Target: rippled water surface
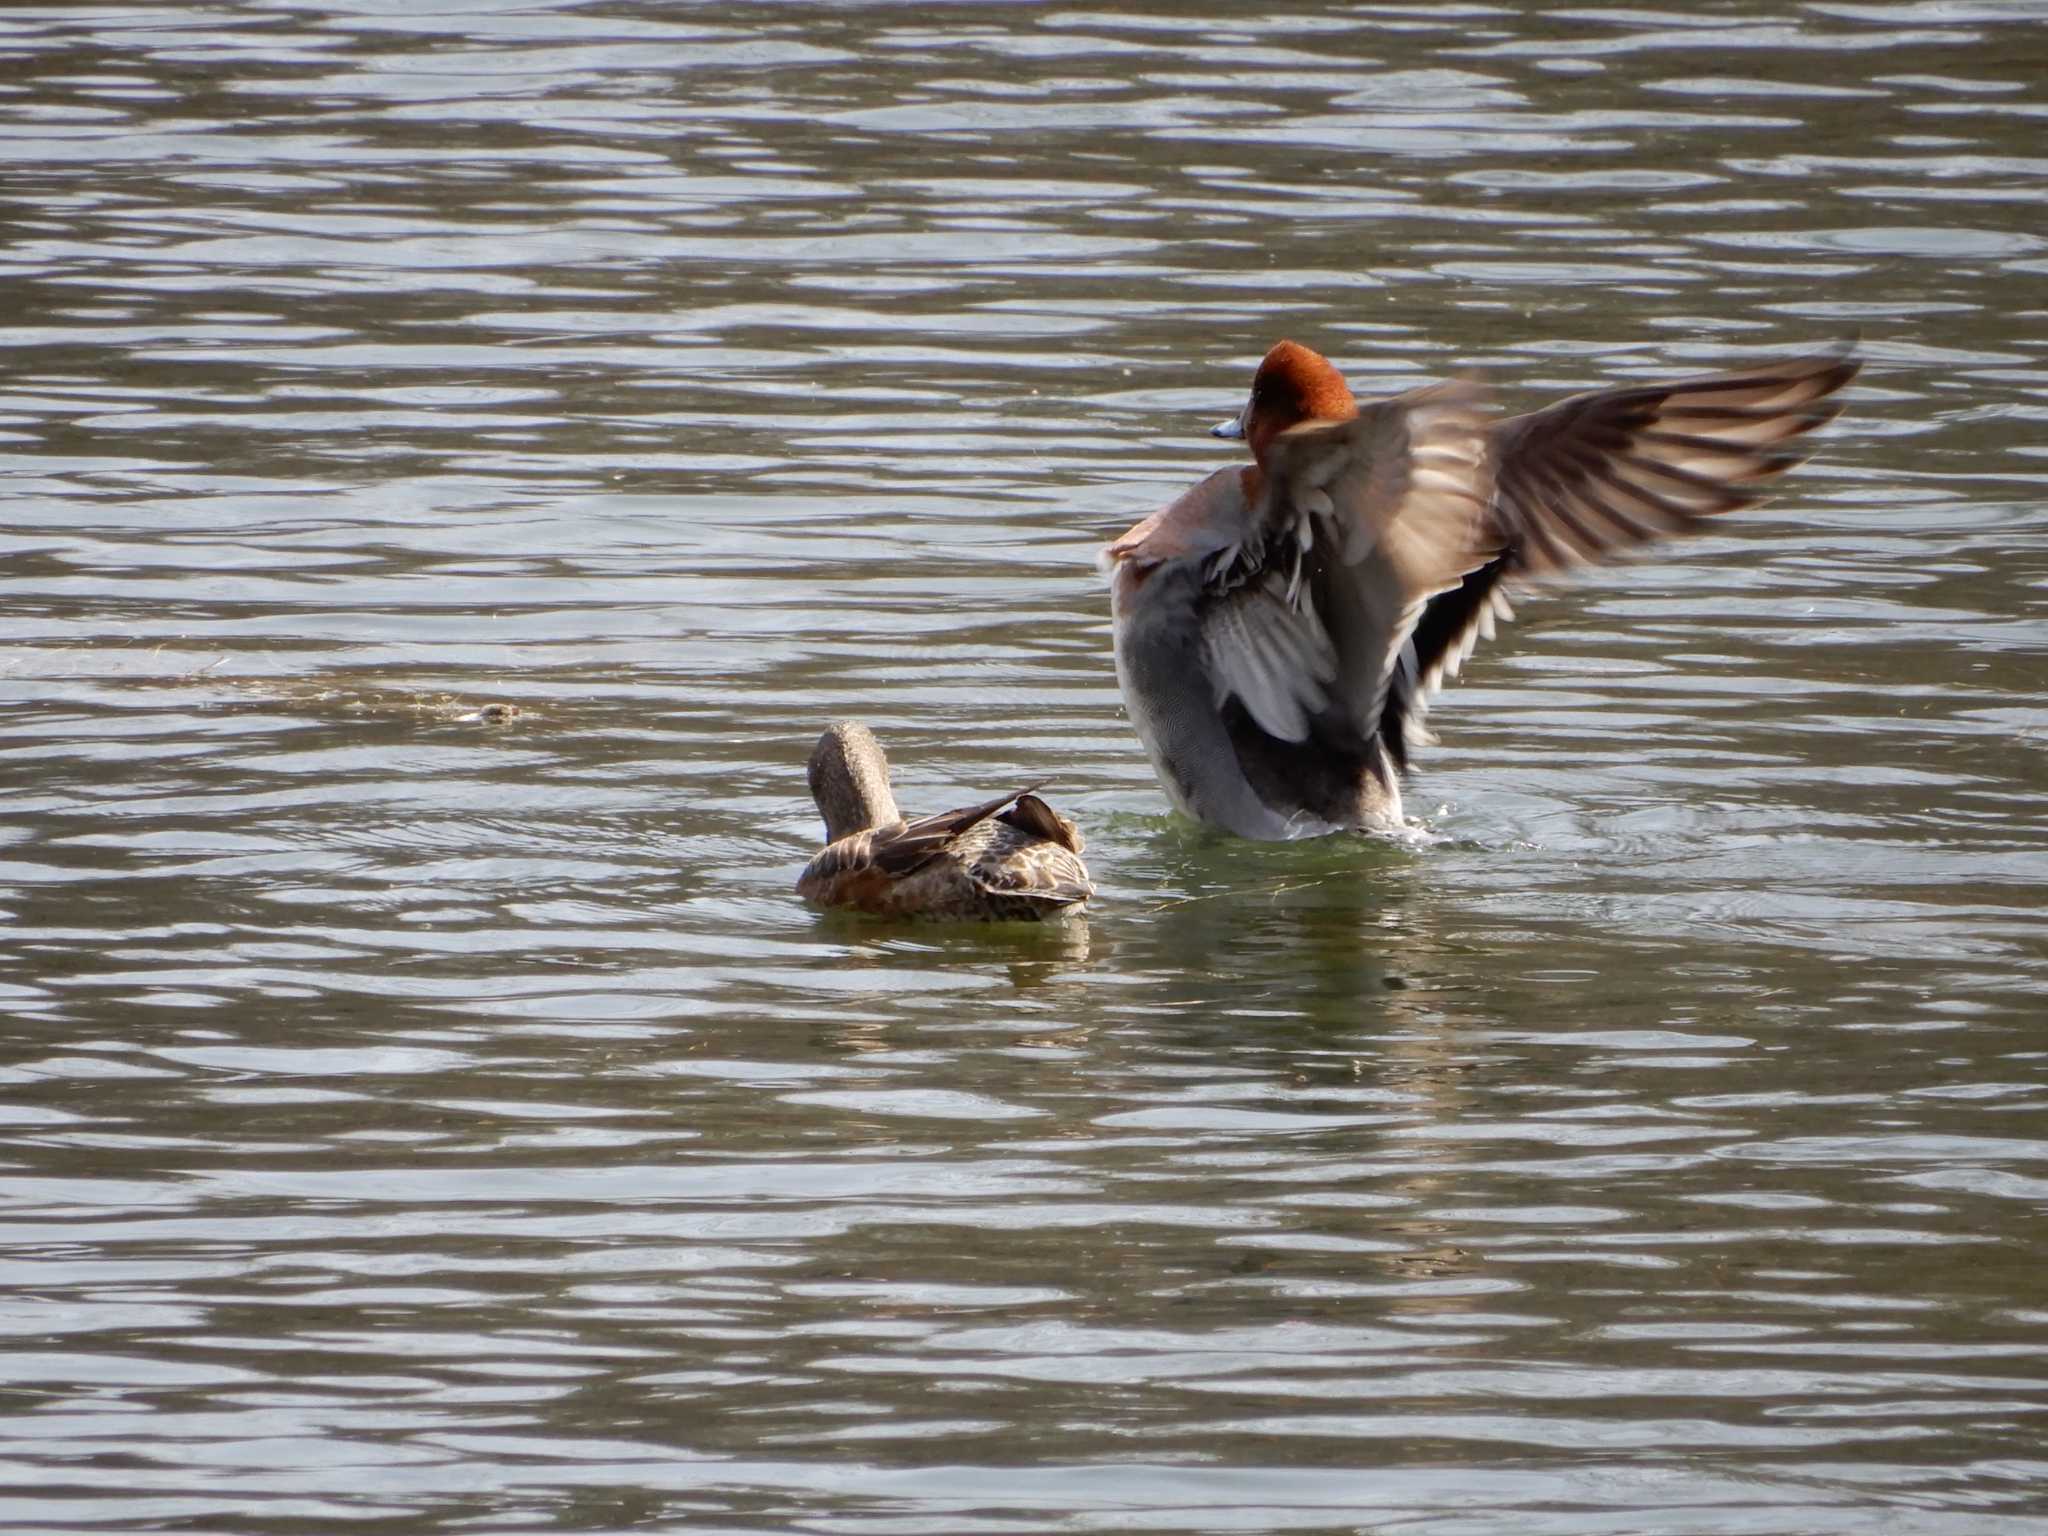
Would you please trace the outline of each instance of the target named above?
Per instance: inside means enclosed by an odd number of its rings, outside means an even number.
[[[1677,6],[1073,6],[264,1],[0,8],[0,808],[1,1526],[10,1531],[1364,1531],[1422,1536],[2048,1532],[2048,827],[2043,821],[2048,559],[2048,7],[2009,0]],[[1409,804],[1427,820],[1413,843],[1234,844],[1171,817],[1118,707],[1096,547],[1233,452],[1203,436],[1282,334],[1327,350],[1369,391],[1479,370],[1517,402],[1798,349],[1855,332],[1871,362],[1845,416],[1777,500],[1680,549],[1532,596],[1441,703]],[[913,811],[1049,776],[1103,889],[1082,923],[978,932],[818,918],[789,889],[818,835],[801,763],[821,724],[848,713],[882,733]]]

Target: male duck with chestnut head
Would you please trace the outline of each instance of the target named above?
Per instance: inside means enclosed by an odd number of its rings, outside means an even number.
[[[1859,369],[1851,347],[1658,384],[1612,386],[1504,420],[1487,414],[1484,386],[1459,380],[1360,405],[1328,359],[1286,340],[1264,356],[1241,414],[1214,433],[1247,440],[1254,463],[1218,471],[1108,545],[1117,672],[1130,717],[1174,806],[1198,821],[1246,838],[1277,840],[1401,826],[1401,783],[1412,747],[1427,740],[1427,699],[1509,612],[1508,588],[1676,534],[1759,500],[1764,485],[1806,456],[1799,439],[1840,412],[1836,394]]]

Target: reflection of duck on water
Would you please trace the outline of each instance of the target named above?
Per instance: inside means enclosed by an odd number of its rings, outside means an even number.
[[[828,846],[809,863],[797,882],[798,893],[816,905],[849,907],[881,915],[995,920],[1038,919],[1071,911],[1095,893],[1079,854],[1085,844],[1078,830],[1028,788],[977,805],[905,821],[892,794],[886,757],[871,731],[856,722],[837,722],[822,733],[809,762],[809,786],[825,822]]]

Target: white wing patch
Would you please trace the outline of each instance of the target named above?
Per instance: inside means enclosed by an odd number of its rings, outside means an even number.
[[[1404,739],[1409,746],[1434,746],[1438,740],[1426,724],[1430,701],[1449,681],[1457,677],[1479,643],[1495,639],[1497,624],[1514,620],[1514,612],[1505,593],[1497,586],[1483,601],[1473,616],[1440,652],[1426,671],[1420,667],[1411,625],[1387,691],[1402,702],[1401,725]]]
[[[1388,648],[1360,720],[1371,730],[1377,731],[1390,692],[1398,691],[1405,697],[1416,691],[1417,662],[1412,640],[1413,632],[1426,606],[1429,593],[1413,598],[1396,614],[1387,634]]]
[[[1238,697],[1261,730],[1278,739],[1294,743],[1307,739],[1311,719],[1326,708],[1338,668],[1335,650],[1306,590],[1297,589],[1289,601],[1289,583],[1278,571],[1269,573],[1210,606],[1202,625],[1204,650],[1219,706],[1231,696]]]

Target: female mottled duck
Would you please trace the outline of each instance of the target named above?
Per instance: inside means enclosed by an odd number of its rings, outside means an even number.
[[[825,729],[811,755],[808,782],[825,823],[828,846],[809,863],[796,883],[799,894],[816,905],[849,907],[878,915],[979,920],[1035,920],[1071,912],[1095,893],[1080,855],[1084,845],[1078,829],[1027,788],[976,805],[905,821],[891,792],[887,759],[871,731],[856,722],[840,721]]]

